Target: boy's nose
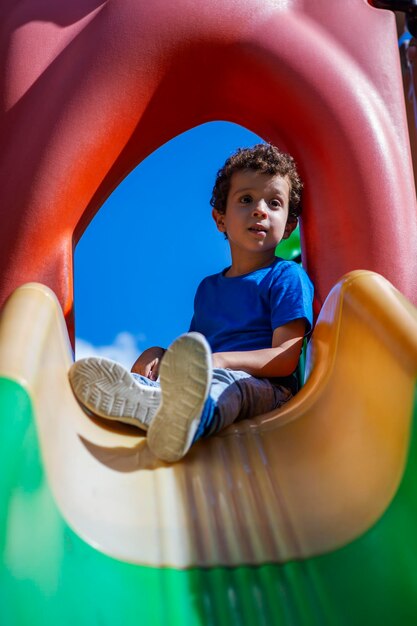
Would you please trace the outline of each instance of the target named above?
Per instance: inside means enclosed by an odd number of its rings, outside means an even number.
[[[264,201],[260,201],[256,203],[253,210],[253,214],[256,215],[267,215],[267,206],[265,202]]]

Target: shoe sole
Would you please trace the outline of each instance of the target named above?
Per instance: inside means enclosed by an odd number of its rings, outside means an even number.
[[[161,398],[161,391],[159,387],[140,385],[123,366],[116,362],[103,358],[90,357],[75,362],[69,371],[69,380],[74,393],[81,404],[94,414],[104,418],[129,424],[147,430],[159,406]]]
[[[209,345],[204,337],[198,333],[189,333],[179,337],[170,347],[165,354],[160,367],[160,381],[162,394],[161,405],[149,428],[147,438],[148,446],[155,456],[167,462],[174,462],[183,457],[191,446],[199,424],[201,414],[210,389],[212,374],[212,364],[211,351]]]

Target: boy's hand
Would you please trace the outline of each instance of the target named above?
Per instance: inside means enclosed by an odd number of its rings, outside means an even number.
[[[166,350],[161,347],[156,346],[147,349],[142,353],[131,368],[131,372],[134,373],[139,374],[154,381],[157,380],[159,373],[160,362]]]
[[[212,362],[213,368],[226,368],[227,366],[223,357],[223,353],[213,353],[212,356]]]

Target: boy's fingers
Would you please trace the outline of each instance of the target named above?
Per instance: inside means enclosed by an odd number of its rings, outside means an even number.
[[[150,380],[155,381],[157,380],[159,372],[159,365],[160,361],[157,357],[150,365],[150,370],[148,376],[147,376]]]
[[[143,368],[143,373],[142,375],[148,378],[151,378],[152,367],[152,363],[148,364]]]

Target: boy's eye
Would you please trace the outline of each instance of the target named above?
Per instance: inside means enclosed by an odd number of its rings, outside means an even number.
[[[240,202],[243,204],[250,204],[248,203],[252,202],[252,198],[249,194],[245,195],[240,198]]]
[[[273,199],[270,201],[270,205],[274,208],[279,208],[281,206],[281,202],[277,199]]]

